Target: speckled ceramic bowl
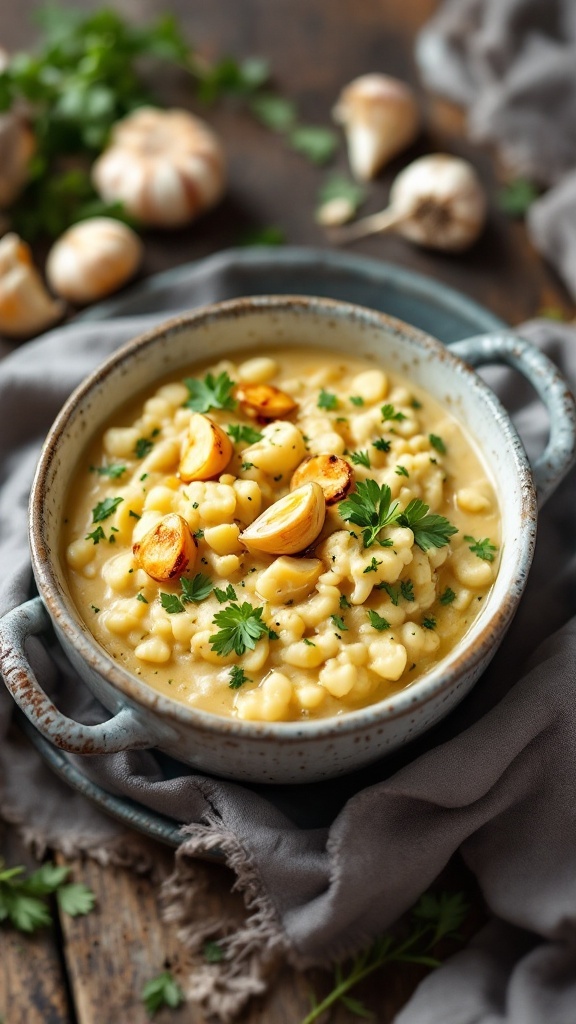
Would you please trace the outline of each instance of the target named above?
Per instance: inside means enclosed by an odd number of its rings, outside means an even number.
[[[8,687],[30,721],[53,744],[70,752],[89,754],[155,746],[200,770],[240,780],[281,783],[319,780],[352,771],[401,746],[436,723],[466,695],[493,656],[517,608],[533,556],[538,504],[546,499],[574,461],[575,402],[554,366],[525,340],[504,331],[456,343],[449,350],[424,333],[384,314],[333,300],[283,296],[230,300],[174,319],[122,348],[82,384],[69,399],[49,434],[36,473],[30,504],[30,535],[33,566],[40,596],[8,614],[0,624],[0,664]],[[66,493],[88,437],[96,433],[129,393],[139,392],[166,374],[205,360],[207,352],[215,359],[261,343],[268,348],[311,343],[318,347],[367,357],[413,380],[451,408],[475,439],[492,473],[502,512],[502,560],[497,579],[482,612],[465,637],[438,666],[403,691],[376,704],[338,717],[309,722],[267,723],[232,720],[190,708],[161,695],[114,662],[89,634],[69,596],[61,554],[60,524]],[[108,722],[90,727],[71,720],[58,711],[31,671],[25,652],[26,637],[46,631],[51,623],[78,675],[113,714]],[[548,408],[552,427],[545,453],[531,466],[508,416],[494,395],[471,367],[499,363],[511,364],[529,379]]]

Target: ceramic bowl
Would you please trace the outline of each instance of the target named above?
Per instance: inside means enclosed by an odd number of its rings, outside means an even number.
[[[233,300],[196,310],[166,323],[121,348],[74,392],[49,432],[37,469],[30,501],[30,540],[34,573],[40,596],[8,614],[0,624],[0,664],[8,687],[30,721],[54,746],[85,755],[140,748],[158,748],[204,772],[240,780],[276,783],[308,782],[338,776],[382,757],[433,726],[469,692],[496,651],[518,607],[532,559],[538,509],[573,463],[575,439],[574,400],[553,364],[526,341],[508,332],[492,333],[445,346],[419,330],[381,313],[337,301],[293,296],[266,296]],[[248,347],[308,344],[313,337],[315,347],[367,357],[412,380],[449,407],[471,434],[491,471],[502,514],[502,555],[498,575],[483,609],[464,639],[435,668],[395,696],[338,717],[304,722],[271,723],[243,721],[214,716],[166,698],[116,664],[90,635],[69,597],[61,552],[60,525],[67,490],[86,444],[130,394],[141,391],[173,371],[235,353]],[[51,623],[74,669],[113,717],[101,724],[88,726],[68,719],[55,707],[32,672],[24,649],[28,635],[46,632]],[[531,382],[548,409],[551,426],[549,442],[542,456],[531,466],[508,414],[472,367],[501,363],[515,367]]]

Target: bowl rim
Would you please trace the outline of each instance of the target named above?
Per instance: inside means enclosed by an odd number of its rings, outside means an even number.
[[[173,316],[121,345],[99,365],[73,390],[49,429],[36,469],[29,499],[29,537],[33,571],[38,590],[56,630],[82,660],[121,695],[166,720],[200,728],[203,732],[245,738],[281,738],[284,743],[359,731],[374,725],[376,719],[383,724],[416,711],[454,687],[457,680],[480,666],[489,651],[496,649],[513,617],[525,585],[534,550],[537,515],[536,495],[529,460],[508,413],[492,390],[473,369],[430,334],[388,314],[358,304],[330,298],[283,294],[246,296],[216,302]],[[459,651],[462,641],[423,676],[396,693],[377,702],[333,716],[302,721],[262,722],[230,718],[189,706],[157,691],[113,660],[88,629],[73,601],[63,594],[46,541],[44,507],[45,486],[58,450],[59,440],[84,403],[109,375],[128,365],[133,358],[166,337],[184,330],[201,328],[218,320],[248,315],[287,312],[293,315],[295,311],[322,316],[343,316],[410,341],[426,354],[439,356],[452,371],[469,381],[493,415],[517,467],[522,507],[518,512],[525,527],[521,532],[513,564],[518,571],[511,577],[505,600],[490,612],[492,590],[482,613],[483,627],[475,632],[473,624],[467,636],[474,632],[474,645]]]

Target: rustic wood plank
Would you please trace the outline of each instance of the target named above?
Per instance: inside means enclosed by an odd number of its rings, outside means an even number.
[[[59,949],[59,939],[56,929],[43,929],[32,935],[23,934],[9,927],[1,927],[0,932],[0,1020],[6,1024],[71,1024],[74,1020],[68,1000],[66,979]],[[0,847],[0,852],[9,866],[23,865],[32,871],[38,866],[12,829],[7,834]]]

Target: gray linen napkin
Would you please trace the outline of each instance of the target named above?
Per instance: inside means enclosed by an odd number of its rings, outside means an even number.
[[[511,172],[552,188],[531,206],[528,217],[528,230],[537,249],[557,268],[572,295],[576,296],[576,10],[575,0],[448,0],[422,31],[415,50],[423,79],[427,87],[468,108],[468,125],[471,139],[494,144]]]
[[[576,475],[574,471],[543,510],[536,559],[520,610],[501,649],[481,683],[443,725],[400,756],[342,780],[335,795],[332,783],[302,788],[241,786],[170,766],[153,752],[136,752],[83,759],[81,769],[110,792],[133,799],[185,825],[185,840],[176,855],[174,874],[163,886],[164,907],[191,956],[188,992],[224,1020],[230,1020],[249,995],[266,987],[266,974],[280,954],[299,966],[326,962],[356,949],[395,921],[435,879],[457,849],[476,876],[497,922],[466,951],[431,977],[399,1016],[403,1024],[496,1024],[574,1024],[576,1016],[576,706],[575,699],[576,613]],[[28,597],[31,581],[26,532],[26,500],[42,438],[70,389],[116,346],[172,312],[226,294],[226,281],[216,273],[205,279],[192,271],[156,297],[157,312],[99,323],[75,322],[18,349],[0,363],[0,614]],[[46,842],[70,852],[82,849],[102,857],[134,859],[134,851],[119,828],[55,779],[11,726],[12,702],[5,692],[0,695],[0,812],[38,845]],[[250,913],[242,924],[199,918],[196,906],[202,879],[195,856],[218,845],[237,874]],[[107,715],[77,682],[62,653],[35,642],[29,651],[41,680],[64,710],[93,722]],[[496,385],[534,452],[546,435],[546,414],[511,374],[499,370]],[[576,333],[567,326],[538,320],[521,331],[556,360],[570,380],[576,381]],[[206,937],[221,934],[231,958],[215,966],[193,957]],[[306,821],[307,804],[324,808],[319,820]]]

